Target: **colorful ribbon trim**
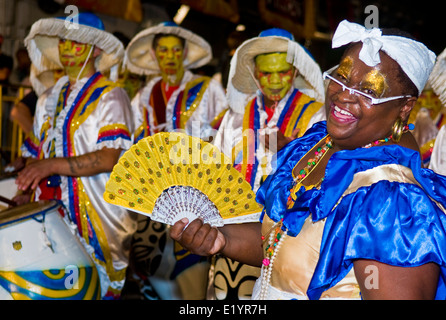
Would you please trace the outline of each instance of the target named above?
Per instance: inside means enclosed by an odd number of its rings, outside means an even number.
[[[247,181],[253,186],[259,165],[259,162],[255,154],[258,146],[258,130],[262,128],[266,127],[267,123],[261,124],[260,119],[259,108],[256,97],[246,105],[243,123],[243,137],[239,143],[233,148],[234,162],[234,167],[242,173]],[[319,110],[322,105],[310,97],[304,94],[297,89],[294,89],[287,101],[278,119],[277,126],[282,133],[287,137],[291,136],[296,127],[300,129],[299,136],[302,136],[312,116]],[[311,111],[307,111],[310,106],[312,106]]]
[[[208,86],[210,81],[210,77],[201,77],[187,83],[185,89],[178,96],[175,103],[174,108],[172,123],[173,125],[173,129],[184,129],[187,122],[201,102],[202,97]]]
[[[115,124],[113,125],[108,125],[100,129],[97,142],[98,143],[105,141],[112,141],[116,140],[120,138],[131,141],[129,130],[128,130],[127,126],[121,124]]]

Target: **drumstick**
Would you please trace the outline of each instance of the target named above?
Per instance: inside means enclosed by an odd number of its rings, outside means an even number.
[[[1,202],[5,202],[7,204],[11,206],[17,206],[17,204],[13,201],[0,195],[0,200]]]

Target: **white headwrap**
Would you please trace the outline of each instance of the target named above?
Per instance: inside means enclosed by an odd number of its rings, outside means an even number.
[[[435,63],[436,55],[423,44],[405,37],[386,35],[382,35],[380,28],[367,29],[361,25],[343,20],[339,25],[333,36],[332,43],[332,48],[337,48],[353,42],[362,42],[363,45],[359,55],[360,60],[369,66],[373,67],[380,63],[379,51],[382,50],[400,65],[402,69],[415,85],[420,95],[424,88]]]

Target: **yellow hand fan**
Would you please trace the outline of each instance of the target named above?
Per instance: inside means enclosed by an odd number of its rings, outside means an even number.
[[[258,221],[259,214],[262,208],[255,200],[255,196],[250,185],[239,172],[233,167],[230,159],[219,151],[217,147],[198,138],[176,132],[162,132],[141,140],[125,152],[114,167],[106,186],[104,194],[104,198],[107,202],[150,216],[152,220],[171,225],[185,216],[190,221],[199,218],[213,226],[221,226],[225,224]]]

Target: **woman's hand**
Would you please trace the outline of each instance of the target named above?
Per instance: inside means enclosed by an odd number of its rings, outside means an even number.
[[[226,244],[226,238],[218,229],[207,224],[203,224],[202,220],[196,219],[189,223],[188,218],[183,218],[174,224],[170,229],[170,236],[179,243],[186,249],[190,251],[191,253],[203,256],[207,256],[216,254],[222,251]]]
[[[188,224],[188,219],[182,219],[174,224],[170,229],[170,236],[179,243],[186,249],[195,254],[205,256],[209,256],[219,253],[229,258],[245,264],[256,266],[260,266],[263,258],[263,252],[261,236],[261,223],[257,222],[253,223],[227,224],[220,228],[211,227],[209,224],[204,224],[200,219],[196,219]]]

